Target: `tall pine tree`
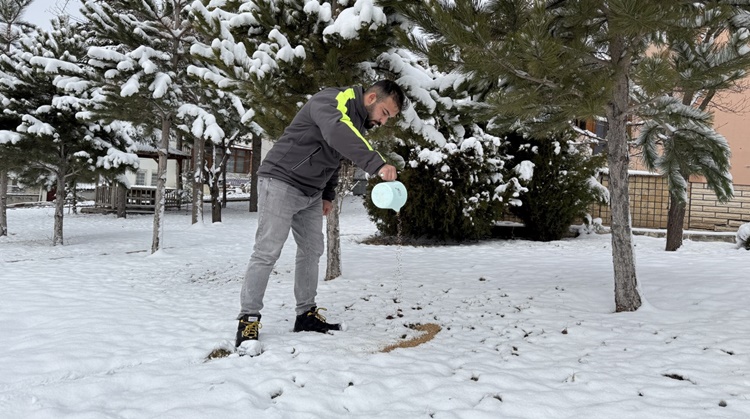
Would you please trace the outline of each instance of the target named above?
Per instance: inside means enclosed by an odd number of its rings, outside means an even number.
[[[270,140],[278,138],[300,108],[311,95],[326,87],[358,85],[368,86],[380,76],[363,64],[374,62],[378,55],[392,48],[393,39],[387,17],[381,8],[373,5],[370,0],[348,1],[281,1],[260,0],[256,1],[230,1],[221,4],[207,1],[193,6],[197,29],[210,41],[193,47],[192,52],[204,61],[204,65],[191,67],[190,71],[201,78],[242,99],[249,111],[240,118],[254,125],[253,155],[259,156],[262,136]],[[329,243],[336,244],[338,205],[335,211],[328,219],[329,230],[335,233],[329,237]],[[251,195],[256,196],[257,166],[253,166]]]
[[[88,33],[79,26],[62,19],[53,23],[53,31],[41,32],[38,36],[23,38],[18,49],[9,56],[2,56],[2,71],[13,78],[0,86],[0,90],[7,101],[5,112],[18,118],[22,123],[13,131],[0,131],[0,136],[12,139],[11,143],[18,153],[28,156],[28,160],[19,175],[29,183],[47,182],[56,188],[53,245],[63,244],[63,218],[67,184],[82,176],[90,176],[100,170],[118,168],[122,170],[124,166],[137,166],[137,156],[129,151],[133,143],[118,126],[104,125],[92,118],[84,109],[98,92],[88,89],[85,83],[79,84],[87,49]],[[63,75],[64,71],[75,76]]]
[[[584,0],[561,2],[531,2],[516,0],[489,2],[458,0],[450,4],[417,0],[385,1],[419,24],[423,31],[432,36],[431,42],[417,45],[433,64],[456,66],[463,72],[481,77],[489,83],[503,83],[511,88],[499,88],[488,99],[493,113],[510,116],[525,123],[528,130],[535,126],[541,132],[558,128],[574,118],[605,113],[609,124],[608,143],[612,216],[612,238],[615,274],[615,303],[617,312],[636,310],[642,304],[638,293],[630,223],[628,192],[628,120],[632,115],[629,102],[630,82],[635,67],[634,59],[643,55],[656,28],[663,28],[667,18],[674,19],[672,7],[658,1],[606,1]]]
[[[90,110],[96,115],[107,120],[117,120],[128,121],[140,129],[144,139],[155,139],[157,143],[158,159],[157,183],[151,252],[155,252],[163,247],[166,173],[170,141],[176,139],[176,130],[180,128],[177,117],[181,107],[186,104],[199,105],[199,85],[185,70],[194,62],[188,50],[195,40],[188,14],[189,0],[171,0],[167,1],[151,0],[136,1],[130,0],[88,0],[81,11],[88,20],[97,40],[101,45],[91,47],[88,51],[90,62],[98,71],[99,76],[97,80],[103,88],[99,100]]]
[[[712,104],[724,92],[738,87],[738,82],[745,77],[750,66],[750,7],[722,2],[694,3],[695,18],[678,21],[680,31],[665,32],[664,43],[645,58],[640,66],[643,75],[638,78],[644,82],[635,94],[646,106],[639,110],[639,117],[645,122],[639,133],[638,144],[643,150],[644,161],[650,169],[662,172],[667,177],[670,193],[666,249],[673,252],[682,245],[683,231],[687,200],[686,188],[691,175],[701,175],[722,203],[733,196],[732,180],[729,173],[730,151],[727,142],[713,127]]]
[[[1,54],[10,54],[13,49],[17,47],[18,41],[23,35],[31,32],[36,28],[22,19],[24,13],[33,0],[0,0],[0,42]],[[7,199],[9,179],[9,170],[22,164],[22,156],[14,155],[13,150],[5,147],[5,141],[0,137],[0,237],[8,235],[7,217]],[[0,130],[13,130],[20,122],[10,114],[2,113],[0,117]],[[12,78],[0,72],[0,83],[6,82]],[[3,107],[7,106],[6,99],[0,94],[0,101]]]
[[[588,0],[534,2],[519,0],[434,2],[418,0],[382,0],[382,4],[392,5],[418,24],[431,38],[430,42],[417,43],[417,47],[437,66],[455,66],[465,73],[480,77],[492,83],[502,82],[507,88],[498,89],[490,98],[490,111],[526,125],[525,129],[542,131],[564,125],[575,119],[605,115],[609,126],[607,139],[614,274],[615,278],[615,305],[618,312],[636,310],[641,303],[637,287],[628,195],[629,135],[628,125],[668,92],[679,91],[680,83],[660,72],[648,70],[650,50],[661,48],[668,39],[692,40],[707,35],[706,28],[693,28],[709,9],[743,11],[745,2],[716,1]],[[717,145],[711,152],[721,156],[722,148],[717,138],[705,138]],[[691,81],[710,80],[714,75],[702,71]],[[702,116],[694,112],[693,120],[706,122]],[[713,168],[719,181],[723,169]],[[710,158],[704,147],[702,158]],[[649,94],[641,99],[637,95],[645,92]]]

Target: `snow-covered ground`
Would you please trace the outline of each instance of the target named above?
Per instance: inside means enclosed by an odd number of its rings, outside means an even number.
[[[294,315],[292,289],[294,243],[290,240],[270,281],[261,331],[264,352],[256,357],[229,357],[205,361],[211,350],[232,344],[241,280],[252,245],[257,216],[246,211],[246,202],[231,202],[222,223],[191,226],[187,212],[167,214],[164,251],[149,257],[152,217],[134,215],[124,220],[102,215],[65,215],[65,246],[51,247],[52,208],[9,210],[11,236],[0,238],[0,418],[639,418],[750,418],[750,288],[750,253],[729,243],[686,242],[680,252],[663,252],[664,239],[635,237],[639,279],[646,303],[638,312],[615,314],[609,235],[594,235],[557,242],[497,241],[450,247],[420,248],[361,245],[358,241],[376,231],[356,199],[348,201],[342,216],[343,277],[320,284],[318,301],[331,321],[345,321],[349,330],[329,335],[291,332]],[[381,348],[419,334],[406,325],[433,322],[443,327],[433,340],[419,346],[380,353]]]

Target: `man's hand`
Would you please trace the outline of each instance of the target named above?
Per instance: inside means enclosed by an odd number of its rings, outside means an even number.
[[[333,203],[330,201],[326,200],[322,200],[322,206],[323,216],[327,216],[333,209]]]
[[[378,174],[383,180],[387,181],[391,181],[396,180],[397,176],[397,172],[396,167],[386,164],[379,169]]]

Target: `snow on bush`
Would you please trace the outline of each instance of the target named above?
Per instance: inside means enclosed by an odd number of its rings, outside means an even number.
[[[750,223],[746,223],[741,225],[738,230],[736,236],[736,242],[738,248],[743,248],[750,251]]]

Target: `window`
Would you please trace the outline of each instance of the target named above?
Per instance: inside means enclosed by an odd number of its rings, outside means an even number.
[[[598,137],[602,139],[606,138],[608,131],[608,124],[606,120],[599,118],[594,119],[581,120],[577,121],[577,126],[582,129],[587,130],[593,133]],[[605,151],[606,143],[602,142],[593,146],[593,154],[599,154]]]
[[[227,162],[227,172],[232,173],[237,173],[248,174],[250,170],[252,151],[247,149],[243,149],[233,148]]]
[[[146,175],[146,171],[144,170],[138,170],[136,174],[136,179],[135,184],[138,185],[146,185],[145,180]]]
[[[158,180],[158,175],[157,171],[152,171],[151,176],[151,181],[150,185],[153,186],[157,186]]]

